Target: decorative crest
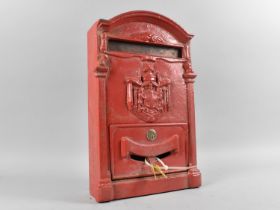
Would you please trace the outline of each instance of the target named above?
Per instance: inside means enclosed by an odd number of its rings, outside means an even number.
[[[154,122],[159,118],[161,114],[168,111],[169,105],[170,84],[171,84],[169,79],[163,79],[159,74],[154,68],[154,61],[148,60],[143,61],[143,66],[141,70],[139,78],[128,78],[126,82],[127,84],[127,104],[128,110],[132,111],[137,117],[147,122]]]

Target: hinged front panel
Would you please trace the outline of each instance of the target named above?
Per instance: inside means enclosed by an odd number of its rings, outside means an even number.
[[[144,162],[146,158],[160,157],[167,165],[178,166],[187,166],[187,145],[188,141],[187,134],[187,124],[181,124],[155,124],[151,125],[147,124],[133,125],[114,125],[110,126],[110,142],[112,175],[113,179],[118,179],[148,176],[153,175],[150,168]],[[171,170],[167,173],[178,172],[178,170]]]

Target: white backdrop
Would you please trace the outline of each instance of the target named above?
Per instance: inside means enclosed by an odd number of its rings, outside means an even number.
[[[68,209],[167,209],[176,207],[180,209],[279,209],[280,167],[279,141],[280,133],[280,85],[279,81],[280,71],[280,2],[275,0],[260,1],[246,0],[226,1],[219,0],[209,1],[193,0],[187,1],[173,0],[149,1],[83,0],[79,1],[69,0],[28,0],[24,1],[8,0],[0,0],[0,201],[0,209],[30,209]],[[90,26],[99,18],[107,19],[130,10],[149,10],[160,13],[174,20],[189,32],[195,34],[191,47],[193,66],[198,76],[195,84],[196,100],[198,164],[203,176],[203,185],[200,189],[187,190],[116,201],[100,205],[89,199],[88,185],[87,122],[87,76],[86,33]]]

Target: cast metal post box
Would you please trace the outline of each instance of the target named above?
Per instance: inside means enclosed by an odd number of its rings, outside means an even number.
[[[132,11],[117,16],[109,20],[99,20],[88,30],[88,102],[90,174],[90,193],[99,202],[163,192],[187,188],[195,188],[201,186],[201,174],[197,167],[196,152],[195,117],[193,83],[196,76],[192,69],[190,54],[190,41],[192,36],[171,20],[161,15],[152,12],[142,11]]]

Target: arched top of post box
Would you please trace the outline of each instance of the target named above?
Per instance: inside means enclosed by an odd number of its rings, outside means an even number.
[[[103,32],[104,31],[108,32],[108,36],[118,39],[125,39],[127,40],[145,42],[159,44],[184,44],[188,42],[194,36],[187,32],[180,26],[176,23],[170,19],[166,17],[156,13],[148,11],[132,11],[130,12],[124,13],[114,17],[109,20],[100,20],[98,24],[98,28],[104,28]]]

